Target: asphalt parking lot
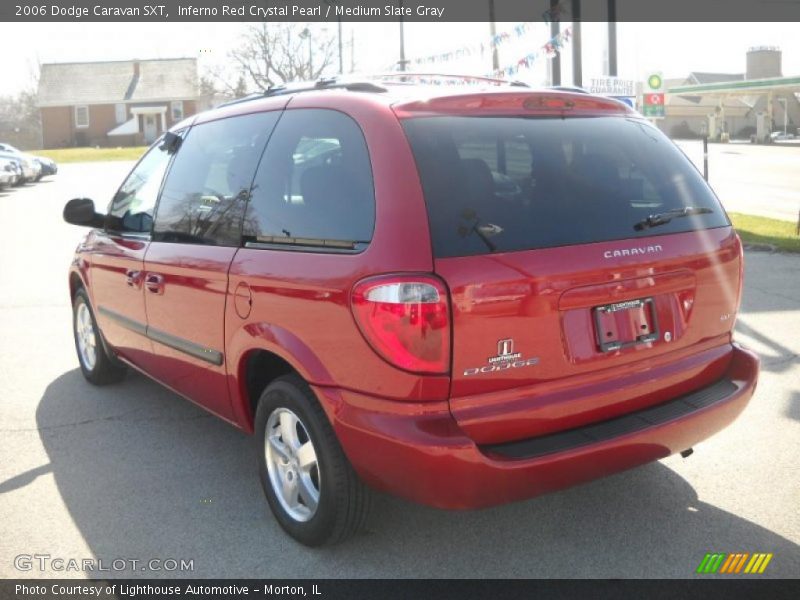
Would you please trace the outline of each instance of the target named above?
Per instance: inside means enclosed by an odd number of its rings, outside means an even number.
[[[737,142],[724,144],[719,143],[709,144],[709,182],[728,211],[744,213],[797,222],[800,209],[800,144],[794,143],[776,144],[767,146]],[[701,140],[677,141],[679,146],[702,172],[703,166],[703,149]]]
[[[697,446],[689,459],[675,457],[556,494],[479,512],[442,512],[380,495],[367,533],[335,548],[309,550],[286,537],[271,517],[257,479],[250,438],[141,376],[133,373],[121,385],[95,389],[81,378],[71,336],[66,271],[81,231],[60,221],[63,202],[74,196],[92,196],[103,206],[130,163],[64,164],[57,177],[0,195],[2,295],[0,299],[0,372],[4,395],[0,407],[0,577],[80,577],[83,573],[15,569],[14,559],[22,554],[81,559],[193,559],[195,569],[184,576],[205,577],[690,577],[706,552],[769,552],[775,555],[763,577],[797,577],[800,573],[800,306],[800,256],[747,253],[745,299],[737,330],[738,339],[762,355],[762,375],[757,393],[742,417],[724,432]],[[127,571],[101,574],[156,577],[176,573]]]

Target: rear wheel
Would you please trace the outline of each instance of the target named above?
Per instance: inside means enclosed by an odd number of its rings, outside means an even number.
[[[296,375],[277,378],[263,391],[256,413],[256,442],[260,477],[265,494],[272,511],[282,528],[290,535],[305,545],[316,546],[341,542],[361,529],[367,518],[370,502],[370,492],[359,479],[344,454],[322,408],[308,385]]]
[[[126,369],[111,356],[107,352],[93,313],[85,290],[81,289],[75,293],[73,301],[73,330],[76,349],[82,373],[87,380],[96,385],[104,385],[120,381],[124,377]]]

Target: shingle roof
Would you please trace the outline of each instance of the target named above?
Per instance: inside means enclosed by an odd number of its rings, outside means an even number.
[[[39,105],[71,105],[85,103],[113,103],[125,101],[144,102],[158,100],[195,98],[198,94],[198,83],[196,59],[191,58],[72,63],[50,63],[41,65],[38,96]],[[136,78],[134,66],[138,61],[140,73]]]

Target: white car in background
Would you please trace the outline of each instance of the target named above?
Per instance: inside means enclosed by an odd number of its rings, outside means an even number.
[[[777,131],[770,134],[770,141],[780,141],[793,140],[795,139],[795,135],[791,133],[785,133],[781,131]]]
[[[20,168],[20,177],[17,183],[24,183],[36,181],[40,177],[41,171],[41,165],[31,157],[21,153],[8,152],[0,149],[0,159],[12,160],[16,162]]]
[[[58,167],[54,160],[47,157],[39,156],[24,152],[7,143],[0,143],[0,152],[11,153],[28,159],[34,161],[34,170],[36,170],[38,164],[38,173],[36,176],[36,181],[40,180],[43,176],[54,175],[58,172]]]
[[[42,166],[34,156],[23,152],[8,144],[0,143],[0,158],[17,158],[21,164],[22,170],[22,183],[38,181],[42,175]]]
[[[0,189],[15,185],[19,179],[18,169],[15,162],[11,160],[3,158],[0,158]]]

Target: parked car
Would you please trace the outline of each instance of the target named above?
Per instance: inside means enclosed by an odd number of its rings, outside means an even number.
[[[11,159],[0,158],[0,189],[16,185],[20,177],[17,162]]]
[[[795,135],[791,133],[786,133],[782,131],[775,131],[770,133],[770,140],[774,142],[775,141],[786,141],[795,139]]]
[[[31,158],[21,153],[11,152],[0,150],[0,158],[4,158],[13,160],[19,165],[21,176],[16,184],[26,183],[36,181],[41,172],[41,166]]]
[[[55,162],[48,158],[44,157],[37,157],[19,150],[9,144],[4,143],[0,143],[0,153],[7,153],[19,156],[23,161],[27,163],[27,170],[24,178],[26,182],[35,181],[39,181],[43,176],[55,174],[57,170]]]
[[[57,174],[58,170],[56,162],[51,159],[46,157],[34,156],[34,160],[39,164],[40,168],[40,173],[38,179],[40,179],[43,177]]]
[[[26,171],[30,176],[32,173],[32,169],[25,167],[23,158],[15,154],[0,151],[0,159],[7,160],[13,163],[15,169],[18,175],[14,185],[20,185],[26,181]]]
[[[536,496],[688,450],[734,421],[754,393],[759,367],[757,356],[732,341],[742,286],[743,247],[723,208],[700,174],[667,137],[621,102],[589,94],[498,85],[490,88],[323,82],[308,87],[286,88],[197,115],[177,125],[148,150],[124,181],[103,215],[90,199],[73,199],[63,209],[66,222],[90,227],[68,271],[76,349],[83,376],[95,385],[119,382],[130,365],[248,433],[254,433],[258,471],[268,503],[282,528],[309,546],[339,541],[361,528],[369,509],[369,486],[442,509],[477,508]]]

